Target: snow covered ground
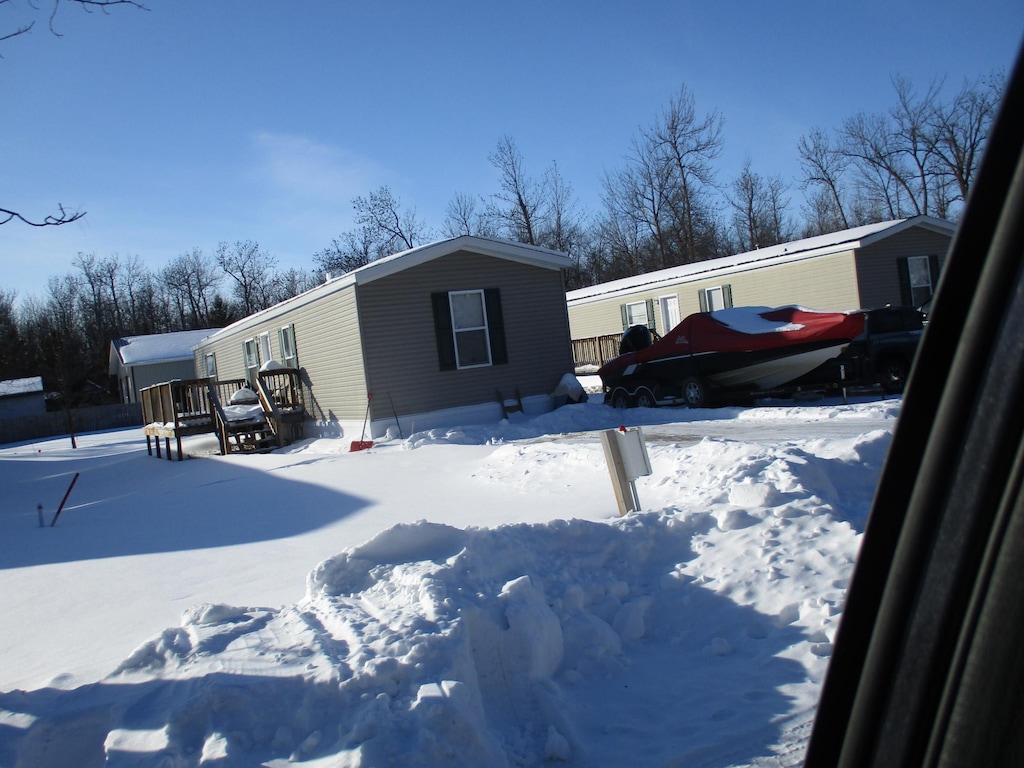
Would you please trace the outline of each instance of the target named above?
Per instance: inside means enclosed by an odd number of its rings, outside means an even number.
[[[866,398],[856,403],[781,404],[749,409],[615,411],[595,403],[568,406],[542,416],[387,440],[364,452],[349,452],[350,439],[310,440],[271,454],[169,462],[146,455],[141,429],[80,436],[75,451],[67,438],[0,448],[0,766],[518,766],[791,766],[801,759],[871,499],[901,402]],[[619,519],[598,432],[624,424],[643,428],[654,474],[636,482],[643,511]],[[49,524],[75,473],[80,474],[56,526]],[[209,448],[201,437],[190,439],[193,451]]]

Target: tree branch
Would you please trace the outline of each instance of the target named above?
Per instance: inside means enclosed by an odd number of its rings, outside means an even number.
[[[41,221],[34,221],[29,219],[20,213],[4,208],[0,208],[0,225],[6,224],[16,219],[30,226],[36,227],[57,226],[69,223],[76,221],[86,215],[86,212],[68,212],[63,205],[58,205],[60,213],[58,216],[51,215],[47,216]]]
[[[84,10],[91,13],[94,8],[99,8],[105,12],[109,6],[122,5],[129,5],[141,10],[148,10],[150,9],[138,0],[63,0],[64,1],[78,4]],[[35,21],[30,21],[12,32],[0,35],[0,42],[28,33],[34,27]],[[63,35],[55,29],[54,23],[62,0],[52,0],[54,1],[49,15],[48,24],[51,33],[59,38]],[[35,12],[40,10],[35,4],[30,2],[31,6]],[[0,0],[1,5],[8,0]]]

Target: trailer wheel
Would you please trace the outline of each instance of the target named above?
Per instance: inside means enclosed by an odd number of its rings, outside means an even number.
[[[909,371],[909,367],[905,359],[895,356],[888,356],[881,361],[878,367],[879,382],[886,394],[901,394],[904,390]]]
[[[635,396],[636,406],[643,408],[654,408],[658,406],[658,402],[652,390],[646,387],[641,387],[637,392]]]
[[[708,385],[703,379],[697,376],[689,376],[683,381],[682,388],[683,398],[688,407],[695,408],[707,406],[709,399]]]
[[[619,409],[623,409],[631,407],[633,403],[629,394],[623,389],[620,388],[613,391],[610,399],[610,403],[613,408]]]

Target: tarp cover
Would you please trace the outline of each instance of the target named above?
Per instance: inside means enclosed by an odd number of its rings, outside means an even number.
[[[660,340],[638,353],[638,359],[645,360],[681,353],[736,352],[775,348],[805,342],[854,339],[864,331],[864,313],[824,312],[792,306],[778,308],[758,307],[740,307],[690,315],[671,330]]]

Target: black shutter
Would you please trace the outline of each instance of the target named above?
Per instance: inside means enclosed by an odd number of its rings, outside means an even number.
[[[656,314],[654,308],[654,303],[653,299],[647,299],[646,302],[647,326],[652,330],[656,330]]]
[[[490,343],[492,364],[495,365],[508,363],[508,356],[500,295],[500,290],[496,288],[484,289],[485,306]]]
[[[914,303],[912,290],[910,284],[909,267],[909,257],[900,257],[896,259],[897,266],[900,296],[900,302],[902,306],[912,307]]]
[[[626,304],[620,304],[620,311],[623,331],[627,330],[629,326],[629,318]]]
[[[457,367],[455,347],[448,294],[444,292],[436,292],[431,294],[435,332],[440,370],[455,370]]]
[[[723,287],[723,291],[724,307],[729,308],[733,307],[733,298],[732,293],[731,284],[724,284]]]
[[[706,290],[701,288],[698,293],[700,312],[704,313],[708,311],[708,304]]]

